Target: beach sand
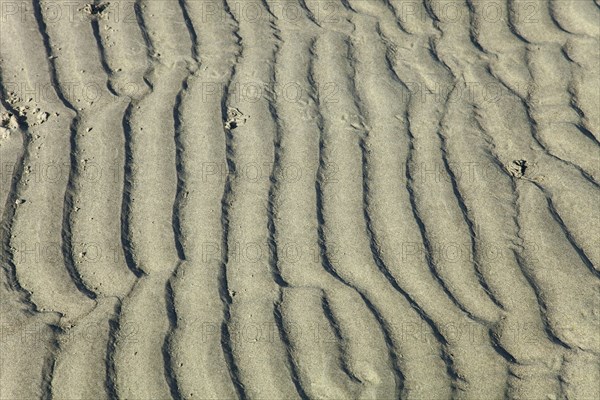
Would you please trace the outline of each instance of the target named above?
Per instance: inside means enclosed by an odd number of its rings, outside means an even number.
[[[90,3],[67,0],[0,1],[0,205],[2,246],[0,256],[0,400],[324,399],[449,399],[598,400],[600,393],[600,6],[597,0],[122,0]]]

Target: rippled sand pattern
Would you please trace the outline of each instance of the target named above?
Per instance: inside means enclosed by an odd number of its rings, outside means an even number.
[[[1,215],[0,392],[1,400],[326,399],[448,399],[599,400],[600,394],[600,3],[596,0],[133,0],[83,2],[66,0],[0,0],[0,211]]]

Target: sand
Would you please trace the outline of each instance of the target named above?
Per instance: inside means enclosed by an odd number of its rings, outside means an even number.
[[[0,256],[0,400],[322,399],[524,399],[600,400],[600,3],[588,0],[137,0],[101,2],[0,0],[0,205],[2,246]]]

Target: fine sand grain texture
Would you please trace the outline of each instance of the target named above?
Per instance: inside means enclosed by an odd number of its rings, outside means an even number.
[[[447,399],[600,400],[600,2],[589,0],[0,0],[0,400],[308,400],[443,400]]]

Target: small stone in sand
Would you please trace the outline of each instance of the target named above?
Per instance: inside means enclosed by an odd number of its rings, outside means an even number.
[[[524,176],[526,172],[527,167],[527,161],[525,160],[515,160],[511,162],[511,163],[507,168],[510,174],[517,178],[520,178]]]
[[[243,114],[239,109],[235,108],[228,108],[227,113],[227,119],[225,122],[225,128],[231,130],[236,128],[242,125],[246,122],[249,117]]]

